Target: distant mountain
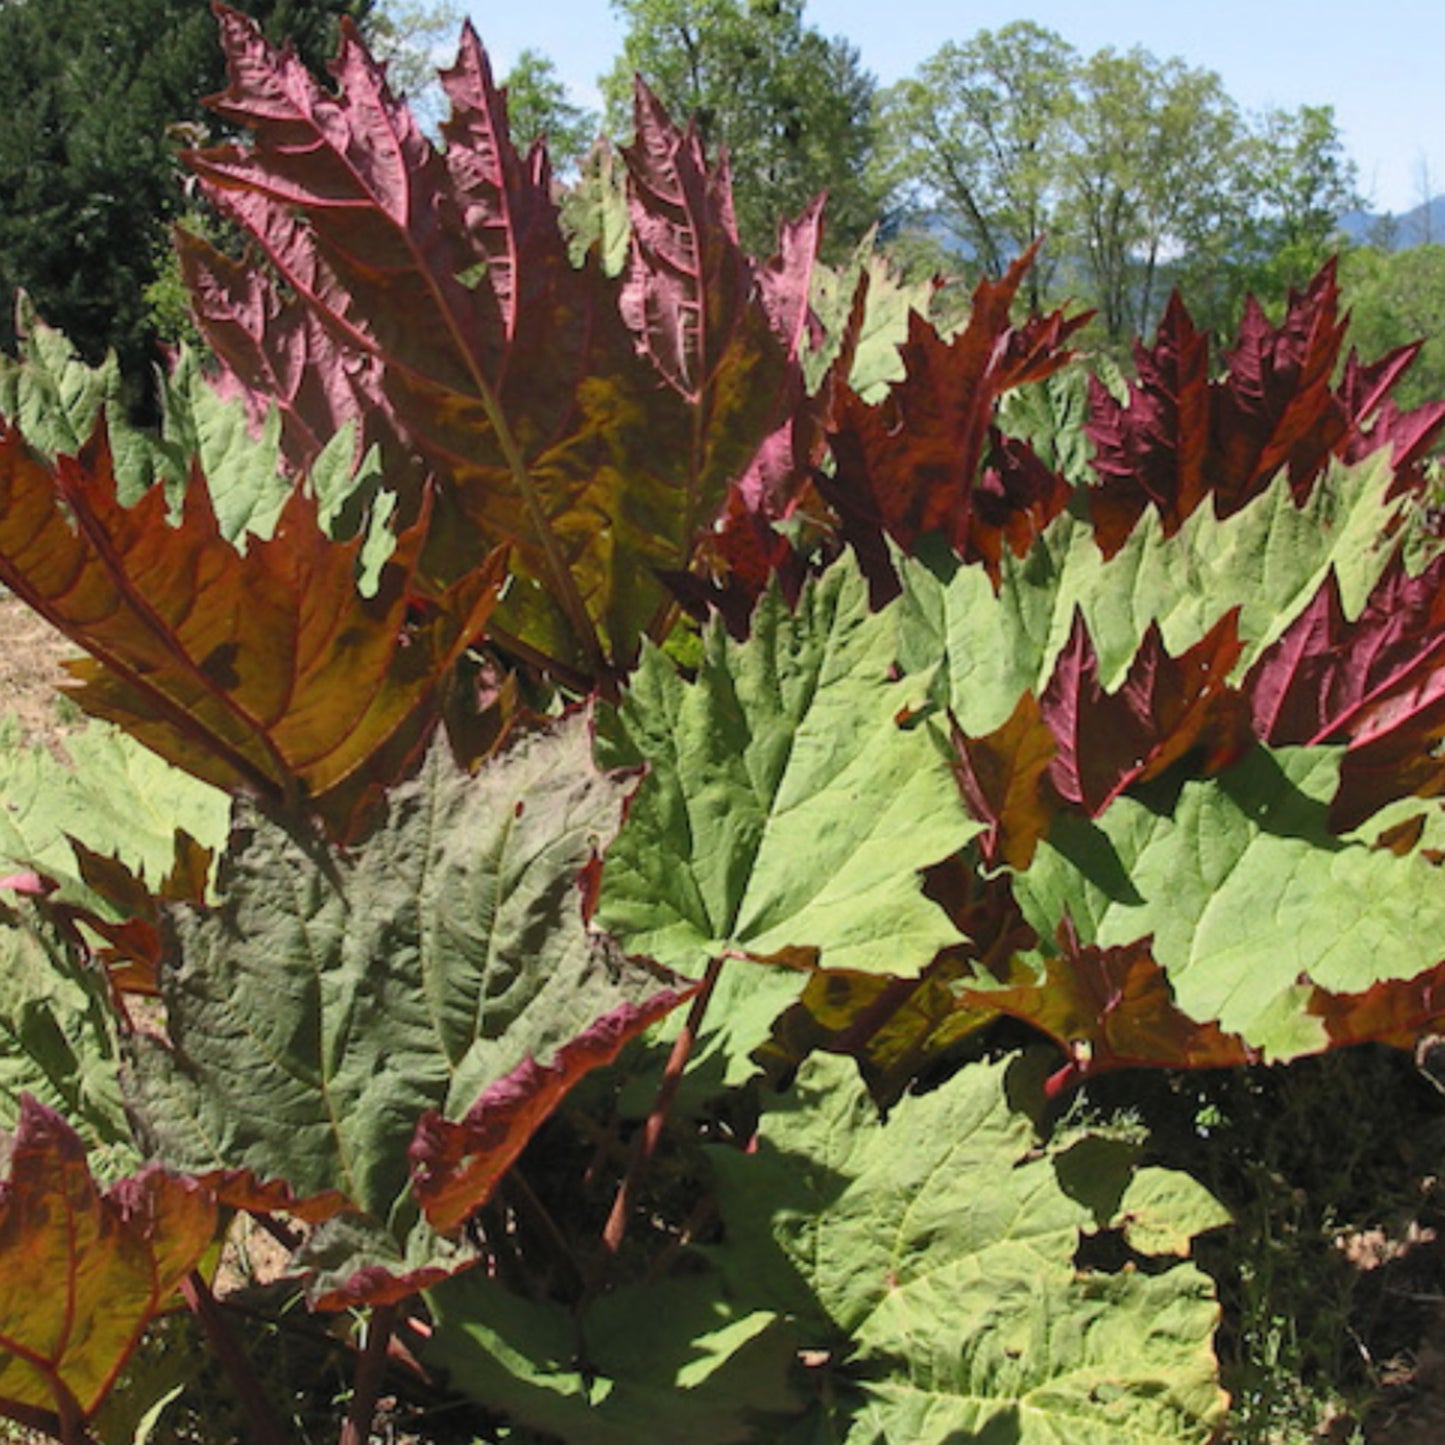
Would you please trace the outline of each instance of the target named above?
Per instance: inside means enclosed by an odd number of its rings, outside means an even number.
[[[1339,227],[1352,242],[1378,245],[1390,250],[1402,250],[1425,242],[1445,243],[1445,195],[1440,195],[1400,215],[1353,211],[1339,217]]]

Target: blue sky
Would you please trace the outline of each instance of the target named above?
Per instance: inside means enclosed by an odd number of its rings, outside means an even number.
[[[1403,211],[1419,202],[1426,174],[1433,194],[1445,193],[1445,2],[1436,0],[1233,0],[1191,5],[1174,0],[1146,4],[1107,0],[1020,4],[946,3],[942,0],[807,0],[806,19],[825,34],[843,36],[859,47],[864,65],[885,85],[910,73],[942,44],[1025,17],[1054,30],[1081,51],[1142,45],[1161,58],[1176,56],[1219,73],[1231,95],[1246,109],[1330,103],[1350,154],[1358,166],[1360,188],[1376,209]],[[550,55],[579,103],[596,104],[595,82],[620,48],[622,30],[607,0],[463,0],[500,75],[528,45]]]

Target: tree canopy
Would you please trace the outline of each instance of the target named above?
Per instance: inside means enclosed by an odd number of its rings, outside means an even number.
[[[578,161],[600,134],[601,121],[595,114],[573,102],[551,59],[539,50],[529,47],[522,50],[504,79],[512,137],[521,147],[544,139],[554,163],[565,168]]]
[[[1445,244],[1424,244],[1393,252],[1373,247],[1355,247],[1341,260],[1340,275],[1344,298],[1350,309],[1353,339],[1365,356],[1376,356],[1394,348],[1424,341],[1419,355],[1397,388],[1396,397],[1401,407],[1414,407],[1445,396]]]
[[[144,295],[166,244],[166,227],[185,204],[174,157],[204,115],[199,99],[225,85],[224,65],[210,9],[191,0],[12,0],[0,8],[0,297],[0,341],[8,350],[15,343],[9,299],[18,288],[28,292],[43,318],[61,328],[92,361],[113,346],[136,391],[143,391],[154,356],[155,340]],[[305,62],[319,69],[333,50],[340,15],[366,22],[377,0],[239,0],[238,8],[263,22],[270,35],[290,37]]]
[[[1312,275],[1334,242],[1336,218],[1353,200],[1353,173],[1326,105],[1246,116],[1216,73],[1137,48],[1082,56],[1057,33],[1023,20],[940,48],[917,72],[880,95],[878,163],[898,219],[923,221],[952,235],[982,268],[997,275],[1037,237],[1046,238],[1044,260],[1032,281],[1031,304],[1067,295],[1098,310],[1101,332],[1111,343],[1154,325],[1171,281],[1182,282],[1202,319],[1226,330],[1233,325],[1246,289],[1277,300]]]
[[[764,254],[773,250],[779,218],[799,212],[819,191],[828,193],[828,232],[836,249],[856,241],[877,218],[877,192],[871,179],[873,76],[863,68],[857,49],[843,38],[829,38],[803,22],[803,0],[613,0],[628,26],[621,55],[603,82],[609,132],[629,134],[633,76],[640,73],[672,115],[693,118],[706,145],[727,147],[733,171],[737,222],[746,247]]]

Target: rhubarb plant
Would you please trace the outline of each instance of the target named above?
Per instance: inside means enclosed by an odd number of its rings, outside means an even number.
[[[1328,267],[1275,324],[1253,308],[1220,365],[1177,298],[1126,376],[1075,354],[1087,317],[1018,313],[1030,253],[979,287],[951,333],[866,250],[835,273],[817,261],[822,207],[780,225],[777,255],[759,262],[738,246],[727,171],[638,84],[635,138],[563,198],[542,147],[517,152],[479,39],[464,31],[439,144],[424,135],[349,27],[328,86],[219,4],[231,84],[212,104],[245,138],[185,158],[244,254],[178,238],[207,357],[173,357],[157,433],[127,423],[108,367],[89,368],[22,306],[23,352],[0,365],[0,581],[78,646],[67,690],[96,723],[67,741],[68,763],[12,745],[0,771],[5,983],[0,990],[0,1410],[71,1445],[103,1436],[105,1400],[167,1312],[188,1306],[230,1375],[256,1441],[288,1440],[287,1410],[248,1363],[216,1246],[249,1217],[279,1243],[278,1318],[304,1310],[355,1353],[342,1442],[367,1440],[383,1384],[470,1409],[477,1438],[606,1441],[1209,1440],[1227,1407],[1212,1343],[1220,1312],[1191,1242],[1228,1218],[1196,1182],[1151,1163],[1147,1142],[1065,1103],[1104,1071],[1255,1067],[1368,1041],[1409,1049],[1444,1023],[1445,562],[1427,490],[1445,403],[1402,415],[1388,397],[1412,356],[1354,357]]]

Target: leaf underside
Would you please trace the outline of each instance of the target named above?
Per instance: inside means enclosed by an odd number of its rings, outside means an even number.
[[[345,855],[293,834],[253,809],[239,807],[214,909],[172,908],[173,944],[160,973],[172,1046],[134,1039],[129,1089],[135,1112],[162,1159],[193,1174],[243,1170],[257,1181],[281,1180],[294,1198],[330,1197],[343,1211],[308,1248],[325,1265],[318,1297],[332,1304],[379,1298],[464,1262],[418,1215],[444,1184],[449,1227],[484,1201],[498,1176],[580,1073],[609,1056],[588,1031],[607,1015],[615,1045],[682,998],[646,969],[622,959],[584,925],[578,876],[616,829],[629,783],[594,770],[588,755],[588,720],[581,714],[516,743],[472,778],[437,745],[416,778],[392,791],[386,820],[371,837]],[[524,1091],[529,1102],[494,1139],[485,1128],[489,1092],[531,1060],[538,1060],[547,1089]],[[501,1152],[501,1166],[471,1175],[436,1145],[449,1120],[466,1132],[472,1153]],[[415,1138],[419,1181],[414,1191],[407,1158]]]
[[[102,1192],[91,1177],[80,1138],[55,1112],[27,1097],[23,1103],[9,1150],[9,1178],[0,1188],[0,1401],[52,1411],[77,1423],[100,1403],[139,1343],[143,1329],[172,1296],[210,1244],[217,1228],[217,1210],[209,1193],[195,1183],[150,1167]]]

